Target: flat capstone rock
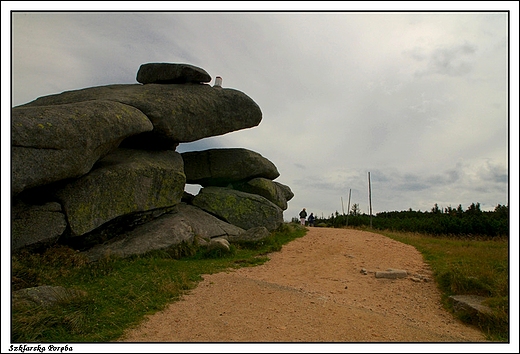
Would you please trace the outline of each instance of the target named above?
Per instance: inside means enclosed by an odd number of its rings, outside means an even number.
[[[163,84],[205,83],[211,82],[211,77],[204,69],[188,64],[162,63],[148,63],[140,66],[136,79],[139,83],[146,84],[154,83]]]

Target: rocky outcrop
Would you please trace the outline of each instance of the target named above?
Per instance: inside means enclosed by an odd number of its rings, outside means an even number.
[[[28,205],[18,200],[12,208],[12,223],[11,227],[12,233],[12,249],[18,249],[28,245],[38,245],[52,244],[58,240],[65,230],[67,226],[65,215],[60,204],[56,202],[50,202],[43,205]]]
[[[187,183],[192,184],[199,184],[202,186],[227,186],[231,183],[261,177],[273,180],[280,175],[275,165],[270,161],[258,153],[253,151],[241,148],[223,148],[221,149],[212,149],[182,153]]]
[[[172,206],[180,202],[185,186],[185,176],[183,170],[183,162],[179,153],[170,150],[162,151],[150,151],[126,149],[117,149],[98,162],[93,170],[88,174],[68,184],[56,192],[57,197],[63,205],[71,230],[71,236],[79,236],[91,231],[114,218],[127,214]]]
[[[208,241],[217,237],[235,237],[245,232],[245,230],[223,221],[195,207],[182,203],[173,208],[174,209],[149,222],[138,226],[130,232],[120,236],[117,240],[97,245],[85,252],[86,256],[91,260],[96,261],[109,255],[123,257],[139,254],[143,254],[150,251],[166,249],[170,247],[184,243],[191,244],[198,238]]]
[[[13,228],[12,249],[16,249],[59,242],[84,251],[92,261],[111,254],[124,257],[166,248],[184,243],[209,243],[215,239],[240,242],[261,240],[283,223],[283,212],[293,195],[289,187],[274,181],[279,175],[276,165],[256,152],[245,149],[215,149],[181,154],[175,151],[179,144],[256,126],[262,120],[262,112],[256,103],[241,91],[204,84],[212,80],[205,70],[187,64],[149,63],[141,66],[137,74],[139,84],[99,86],[41,97],[27,104],[12,108],[12,224]],[[187,182],[205,186],[197,196],[188,195],[184,190]]]
[[[244,232],[237,235],[229,235],[227,238],[228,241],[232,243],[257,242],[265,239],[270,236],[270,232],[265,226],[261,226],[251,228]]]
[[[65,302],[73,300],[75,298],[86,296],[86,292],[69,288],[65,288],[60,286],[50,286],[44,285],[42,286],[27,288],[15,291],[12,294],[12,303],[14,308],[19,304],[23,304],[44,307],[50,307]]]
[[[287,210],[287,203],[294,195],[289,187],[274,181],[280,174],[273,163],[258,153],[244,148],[223,148],[219,149],[210,149],[202,151],[194,151],[182,153],[187,184],[198,184],[204,187],[215,186],[225,187],[251,194],[262,196],[283,210]]]
[[[239,227],[224,221],[212,215],[205,212],[199,208],[181,203],[175,207],[171,214],[188,224],[196,237],[207,240],[218,237],[235,237],[245,232],[245,230]]]
[[[69,178],[79,177],[89,172],[96,161],[117,147],[127,137],[154,129],[151,122],[142,112],[130,106],[119,103],[103,100],[41,107],[16,107],[12,109],[12,194],[16,195],[26,189],[47,184]]]
[[[262,226],[266,227],[269,231],[273,231],[283,223],[283,210],[287,209],[287,202],[294,196],[289,187],[274,181],[280,174],[273,163],[258,153],[245,149],[229,148],[231,149],[210,149],[203,151],[186,152],[182,154],[187,183],[194,184],[199,184],[204,187],[192,200],[192,204],[230,223],[246,229]]]
[[[283,210],[286,210],[288,206],[288,201],[291,200],[294,195],[290,189],[290,188],[280,183],[264,178],[258,177],[245,182],[232,183],[233,189],[234,189],[248,193],[260,195],[272,202]]]
[[[264,226],[270,231],[277,229],[283,222],[283,211],[277,206],[263,197],[223,187],[205,187],[200,190],[198,195],[193,200],[193,205],[225,221],[244,229],[248,229],[259,226]]]
[[[110,85],[66,92],[56,95],[42,97],[21,107],[35,107],[61,105],[89,101],[107,100],[121,103],[139,110],[153,123],[153,130],[135,137],[126,143],[141,148],[173,148],[180,143],[193,141],[256,126],[260,123],[262,116],[259,106],[250,98],[240,91],[226,88],[214,88],[208,85],[180,84],[148,84],[144,85],[134,84],[127,85]]]
[[[187,64],[161,63],[147,63],[149,64],[144,64],[139,68],[136,79],[140,83],[147,84],[151,83],[168,84],[202,83],[206,83],[211,81],[211,77],[204,69]]]

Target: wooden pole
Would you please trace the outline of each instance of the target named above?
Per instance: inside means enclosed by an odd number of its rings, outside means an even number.
[[[370,223],[370,228],[372,228],[372,210],[371,193],[371,187],[370,176],[370,172],[368,172],[368,178],[369,196],[369,205]]]
[[[346,226],[348,226],[348,218],[350,211],[350,207],[351,193],[351,189],[349,189],[349,195],[348,204],[347,211]]]

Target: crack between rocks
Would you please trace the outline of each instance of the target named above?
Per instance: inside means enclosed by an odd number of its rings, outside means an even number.
[[[46,150],[65,150],[60,148],[46,147],[30,146],[20,145],[13,145],[10,147],[15,147],[31,149]]]

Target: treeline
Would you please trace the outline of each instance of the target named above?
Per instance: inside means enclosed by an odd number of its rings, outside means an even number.
[[[509,232],[509,207],[498,204],[493,211],[480,211],[480,203],[472,203],[465,211],[460,204],[457,208],[450,208],[440,209],[436,203],[430,211],[415,211],[411,209],[404,211],[381,212],[372,216],[359,213],[359,208],[356,204],[347,216],[337,212],[328,218],[316,218],[315,226],[336,227],[371,227],[375,229],[423,233],[435,235],[446,235],[461,236],[474,235],[492,237],[507,236]]]

